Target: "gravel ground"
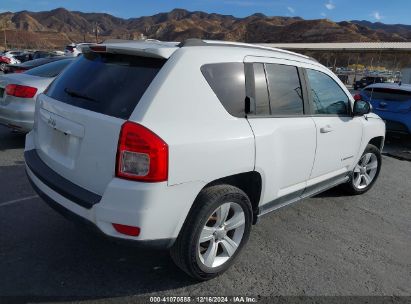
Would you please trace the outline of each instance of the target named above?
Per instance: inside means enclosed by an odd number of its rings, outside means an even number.
[[[100,303],[111,303],[119,300],[134,301],[140,295],[164,295],[169,296],[184,295],[221,296],[226,295],[259,296],[342,296],[367,296],[384,295],[411,296],[411,163],[383,155],[383,166],[380,177],[372,190],[361,196],[345,196],[337,188],[262,218],[259,224],[253,227],[249,243],[235,265],[224,275],[208,282],[198,283],[191,280],[174,265],[166,252],[137,249],[114,244],[80,228],[57,214],[35,196],[25,176],[22,152],[25,137],[0,128],[0,296],[22,296],[33,301],[96,300]]]

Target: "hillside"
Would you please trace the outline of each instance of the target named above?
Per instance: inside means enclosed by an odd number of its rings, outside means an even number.
[[[0,13],[0,24],[8,23],[7,35],[9,47],[36,48],[60,48],[71,42],[94,41],[95,28],[98,29],[99,41],[108,38],[137,39],[142,35],[154,39],[179,41],[189,38],[199,38],[242,41],[247,42],[340,42],[411,41],[411,26],[405,25],[387,25],[380,23],[373,23],[366,21],[336,22],[327,19],[309,20],[304,20],[298,17],[271,17],[260,14],[255,14],[242,19],[230,15],[210,14],[203,12],[191,12],[181,9],[175,9],[167,13],[160,13],[152,16],[124,19],[103,13],[86,13],[59,8],[51,11],[36,12],[22,11],[14,13],[8,12]],[[0,37],[0,44],[4,41],[2,31]]]

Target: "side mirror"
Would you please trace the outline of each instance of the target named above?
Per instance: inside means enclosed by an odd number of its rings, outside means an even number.
[[[370,103],[368,101],[360,100],[356,100],[354,104],[353,112],[353,116],[362,116],[368,114],[372,111],[372,107]]]

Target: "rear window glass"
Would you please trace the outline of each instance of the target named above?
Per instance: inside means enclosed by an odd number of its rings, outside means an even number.
[[[74,60],[68,59],[64,59],[66,60],[61,60],[54,62],[49,63],[36,67],[25,72],[25,74],[27,74],[40,77],[56,77],[67,65],[73,61]]]
[[[201,71],[212,89],[217,96],[224,107],[230,114],[236,117],[245,117],[245,84],[244,63],[219,63],[217,64],[208,64],[201,67]]]
[[[128,119],[144,93],[164,64],[166,60],[125,55],[105,53],[87,53],[80,57],[68,67],[63,72],[52,84],[47,92],[48,96],[65,103],[107,115],[117,117],[123,119]]]
[[[271,112],[272,115],[301,115],[304,113],[303,102],[302,89],[298,72],[297,67],[277,64],[266,64],[266,68],[270,98]]]
[[[376,99],[384,100],[399,101],[406,101],[411,100],[411,92],[410,92],[403,90],[396,89],[380,88],[367,88],[362,92],[369,98]]]

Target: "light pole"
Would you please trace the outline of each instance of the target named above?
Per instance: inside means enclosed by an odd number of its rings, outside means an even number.
[[[4,42],[5,50],[7,50],[7,39],[6,32],[7,26],[10,22],[10,20],[4,20],[2,25],[3,29],[4,37]]]
[[[99,32],[98,23],[96,22],[95,21],[93,29],[95,36],[96,43],[98,43],[98,36]]]

